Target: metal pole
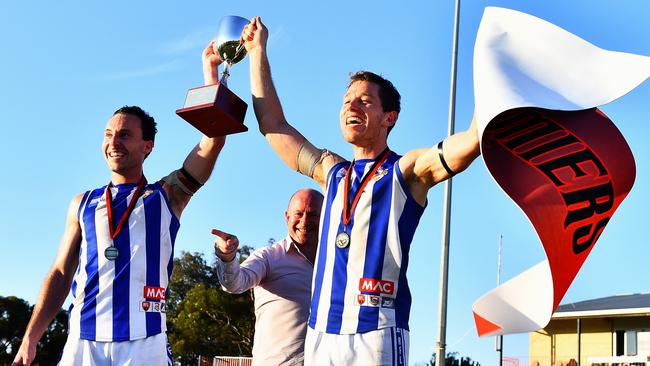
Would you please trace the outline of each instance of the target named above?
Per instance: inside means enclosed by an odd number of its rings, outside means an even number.
[[[447,295],[448,279],[449,241],[452,183],[451,177],[445,183],[444,190],[442,235],[439,294],[439,312],[438,321],[439,327],[436,357],[436,366],[445,366],[446,346]],[[453,38],[452,64],[451,73],[450,99],[448,125],[448,135],[454,134],[455,109],[456,81],[456,71],[458,47],[458,35],[460,4],[460,0],[455,0],[455,14]]]
[[[496,350],[499,356],[498,363],[499,366],[502,366],[503,362],[503,335],[498,335],[495,340],[496,346]],[[503,236],[501,234],[499,237],[498,253],[497,274],[497,288],[500,284],[501,261],[502,249],[502,240]]]
[[[580,366],[581,350],[581,320],[579,317],[577,320],[577,366]]]

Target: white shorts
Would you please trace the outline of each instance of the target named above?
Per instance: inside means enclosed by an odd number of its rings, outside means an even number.
[[[97,366],[128,365],[134,366],[147,365],[172,365],[172,360],[171,349],[168,344],[166,333],[165,332],[142,339],[132,341],[110,342],[89,341],[69,336],[66,342],[61,359],[58,365],[63,366],[92,365]]]
[[[321,366],[330,365],[387,365],[404,366],[408,365],[409,331],[400,328],[391,327],[359,334],[329,334],[316,331],[308,326],[305,344],[305,365]]]

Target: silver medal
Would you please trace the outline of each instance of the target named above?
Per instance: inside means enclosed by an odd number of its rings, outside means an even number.
[[[119,250],[114,246],[110,246],[106,248],[104,254],[106,259],[113,261],[114,260],[119,256]]]
[[[343,231],[336,236],[335,243],[338,248],[346,248],[350,243],[350,237],[348,233],[344,231]]]

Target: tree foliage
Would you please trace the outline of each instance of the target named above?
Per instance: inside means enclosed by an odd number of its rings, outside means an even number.
[[[236,355],[250,356],[252,348],[252,339],[254,327],[254,320],[252,303],[249,295],[229,295],[218,289],[208,288],[200,284],[190,290],[179,306],[177,316],[169,320],[173,325],[173,331],[170,335],[170,342],[175,357],[184,364],[195,364],[199,356]]]
[[[190,290],[198,284],[202,284],[208,288],[217,288],[219,285],[215,266],[208,266],[201,253],[194,253],[182,252],[180,257],[174,258],[174,267],[172,276],[169,285],[169,292],[166,300],[167,304],[168,317],[174,317],[180,304]]]
[[[208,265],[200,253],[184,253],[174,260],[174,272],[169,286],[170,290],[168,298],[168,335],[174,358],[182,364],[195,365],[199,356],[214,356],[218,355],[251,356],[255,320],[252,295],[250,291],[240,295],[229,294],[220,289],[216,264]],[[239,250],[241,261],[250,254],[250,247],[242,246]]]
[[[480,366],[479,362],[471,360],[471,358],[467,357],[459,357],[458,352],[451,352],[446,354],[445,361],[445,366]],[[426,364],[426,366],[436,366],[436,353],[434,352],[429,363]]]
[[[16,352],[20,346],[22,338],[30,318],[33,308],[25,301],[14,296],[4,297],[0,295],[0,365],[11,364]],[[58,361],[62,352],[67,336],[67,312],[60,310],[41,338],[37,346],[37,350],[35,364],[50,365],[55,365]]]

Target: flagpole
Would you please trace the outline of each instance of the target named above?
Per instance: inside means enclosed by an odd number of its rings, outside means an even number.
[[[503,362],[503,335],[498,335],[495,339],[495,346],[497,352],[499,356],[498,365],[502,366]],[[501,263],[502,247],[502,240],[503,236],[501,234],[499,237],[498,251],[497,276],[497,288],[500,284]]]
[[[449,253],[449,238],[451,206],[452,180],[451,178],[444,182],[444,191],[442,235],[439,294],[438,337],[436,356],[436,366],[445,366],[446,352],[446,332],[447,310],[448,269]],[[448,137],[454,133],[455,111],[456,83],[456,73],[458,46],[458,39],[460,0],[455,0],[455,10],[452,59],[449,112],[448,125]]]

